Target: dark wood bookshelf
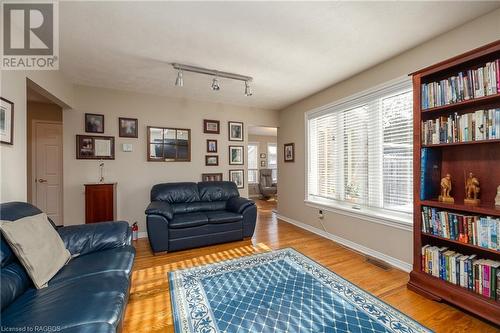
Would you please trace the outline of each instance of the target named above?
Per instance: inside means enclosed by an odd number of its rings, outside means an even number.
[[[422,145],[422,149],[423,148],[444,147],[451,146],[470,145],[479,144],[489,144],[487,143],[494,144],[494,143],[498,144],[500,143],[500,139],[489,139],[487,140],[468,141],[462,142],[445,143],[435,144],[430,144]]]
[[[489,205],[477,205],[479,206],[466,205],[462,203],[453,203],[455,204],[441,202],[437,200],[422,200],[421,203],[422,206],[426,206],[438,208],[441,208],[445,210],[456,211],[460,212],[473,214],[478,215],[478,214],[492,216],[496,216],[500,217],[500,208],[495,207],[493,204]]]
[[[499,101],[500,101],[500,94],[496,94],[487,96],[473,98],[468,100],[463,101],[430,108],[422,109],[422,113],[436,113],[442,111],[450,112],[454,112],[460,109],[475,109],[480,106],[486,105],[490,105]]]
[[[500,217],[500,209],[495,207],[494,202],[497,187],[500,183],[500,139],[449,143],[422,145],[421,130],[422,121],[443,115],[455,113],[469,113],[479,109],[500,108],[500,93],[427,109],[422,109],[421,92],[421,85],[456,75],[461,71],[478,68],[493,60],[500,58],[500,40],[410,74],[413,80],[414,138],[413,174],[414,188],[414,230],[413,267],[408,284],[408,288],[436,301],[445,301],[500,326],[500,302],[486,297],[475,292],[425,273],[422,269],[422,260],[421,249],[423,245],[447,246],[457,252],[465,254],[477,254],[477,258],[500,260],[500,252],[422,232],[422,207],[427,206],[464,214]],[[436,200],[420,200],[421,180],[421,162],[422,148],[439,150],[440,159],[435,168],[436,176],[444,177],[448,172],[452,177],[454,204],[443,203]],[[464,205],[465,182],[464,175],[469,172],[473,172],[481,183],[481,205],[477,206]]]
[[[461,246],[466,247],[473,251],[479,251],[492,254],[495,255],[499,255],[500,257],[500,251],[492,249],[486,248],[471,244],[462,242],[455,240],[435,235],[427,233],[422,232],[422,236],[436,239],[442,242],[454,244]]]

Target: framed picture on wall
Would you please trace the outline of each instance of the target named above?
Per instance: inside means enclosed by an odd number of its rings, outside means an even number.
[[[265,160],[261,160],[260,162],[260,166],[262,167],[266,167],[266,161]]]
[[[229,170],[229,180],[235,183],[237,187],[238,188],[240,189],[244,188],[244,170],[242,169],[239,169],[235,170]]]
[[[100,160],[102,159],[111,160],[115,159],[115,154],[114,137],[110,136],[100,136],[80,135],[76,135],[76,159],[87,159]]]
[[[284,144],[284,162],[294,162],[295,156],[295,150],[294,143],[286,143],[288,144]]]
[[[189,129],[159,127],[147,126],[147,161],[154,162],[191,162],[191,130]]]
[[[220,132],[220,121],[216,120],[210,120],[204,119],[204,133],[211,134],[219,134]]]
[[[223,179],[223,174],[221,173],[205,173],[203,174],[202,175],[202,181],[206,182],[207,181],[222,181]]]
[[[260,157],[261,159],[265,159],[266,157],[266,153],[260,153]]]
[[[218,155],[206,155],[205,158],[205,165],[208,166],[218,166],[219,164],[219,160]]]
[[[132,118],[124,118],[120,117],[119,120],[119,137],[137,138],[138,136],[138,119]]]
[[[244,135],[243,130],[244,124],[241,122],[229,121],[228,123],[229,141],[244,141]]]
[[[85,132],[90,133],[104,133],[104,115],[101,114],[97,114],[85,113]]]
[[[207,139],[207,153],[216,153],[218,149],[217,148],[217,140],[209,139]]]
[[[0,142],[3,143],[13,145],[13,133],[14,129],[13,125],[14,121],[14,103],[4,98],[0,97]]]
[[[243,165],[244,163],[244,147],[242,146],[229,146],[229,164],[232,165]]]

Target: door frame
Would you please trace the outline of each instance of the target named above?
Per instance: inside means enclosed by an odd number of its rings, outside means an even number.
[[[49,124],[60,125],[62,134],[61,139],[62,152],[61,159],[61,169],[62,173],[60,178],[61,188],[61,215],[62,227],[64,224],[64,129],[62,121],[55,121],[41,120],[33,119],[31,125],[31,174],[32,172],[30,181],[32,185],[31,188],[31,199],[34,203],[36,196],[37,187],[36,176],[36,165],[37,163],[36,158],[37,154],[36,135],[36,128],[37,124]]]

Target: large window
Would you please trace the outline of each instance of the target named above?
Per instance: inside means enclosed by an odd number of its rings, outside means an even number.
[[[251,183],[258,183],[258,144],[254,143],[250,143],[247,150],[248,154],[248,182]]]
[[[367,212],[376,210],[391,214],[411,214],[413,197],[412,170],[412,91],[408,81],[387,87],[321,110],[308,114],[308,200],[338,207],[361,209]]]
[[[268,143],[267,147],[268,155],[268,168],[272,170],[272,178],[274,183],[277,183],[277,144],[275,143]]]

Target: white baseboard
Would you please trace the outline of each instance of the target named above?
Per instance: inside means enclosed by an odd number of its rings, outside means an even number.
[[[412,269],[412,264],[408,263],[375,250],[369,248],[351,241],[332,234],[330,233],[312,226],[295,220],[279,214],[277,214],[276,217],[281,220],[316,234],[320,236],[331,240],[342,245],[364,254],[375,258],[385,262],[394,267],[409,273]]]

